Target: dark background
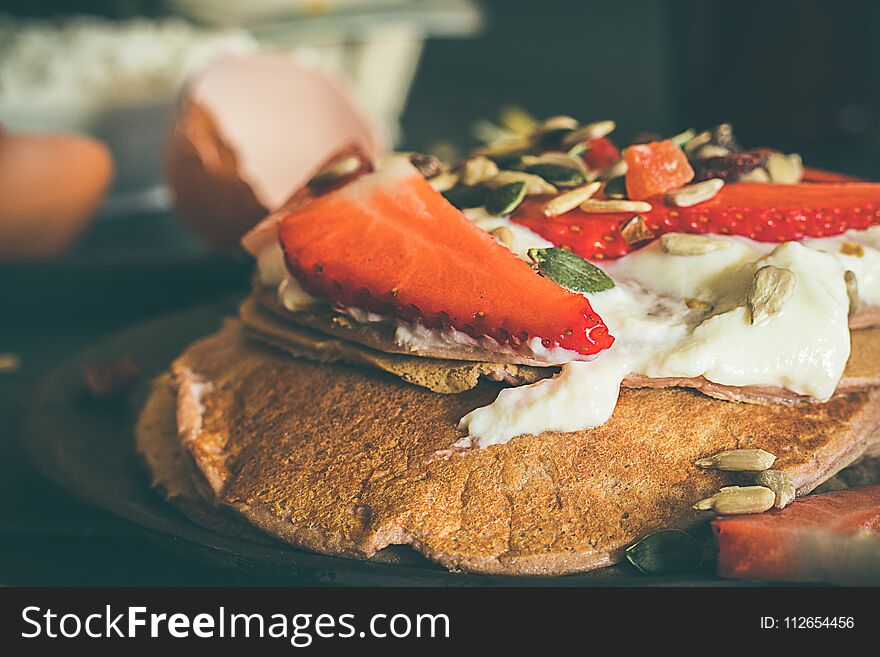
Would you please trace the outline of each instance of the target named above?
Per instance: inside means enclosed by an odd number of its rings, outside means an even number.
[[[403,120],[404,148],[425,149],[440,139],[468,145],[473,118],[494,116],[500,105],[517,103],[539,116],[566,113],[584,120],[614,118],[619,125],[618,139],[646,130],[667,134],[729,120],[746,146],[771,145],[802,153],[807,164],[880,179],[878,96],[880,89],[880,50],[876,47],[880,3],[837,0],[702,2],[693,0],[590,2],[551,0],[484,0],[485,30],[470,40],[432,40],[427,44]],[[251,264],[241,256],[209,253],[168,213],[99,222],[71,254],[51,263],[0,264],[0,352],[15,352],[22,360],[21,370],[0,378],[0,584],[105,584],[238,583],[251,580],[184,562],[162,554],[127,523],[82,506],[37,478],[22,460],[17,445],[20,410],[28,389],[45,371],[86,344],[150,316],[187,307],[246,286]],[[59,12],[88,12],[114,16],[162,13],[158,3],[141,1],[0,1],[0,12],[47,16]]]

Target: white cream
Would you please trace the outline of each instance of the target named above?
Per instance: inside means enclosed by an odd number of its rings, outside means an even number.
[[[570,431],[597,426],[611,418],[623,378],[630,373],[654,377],[699,377],[730,386],[769,385],[825,401],[833,394],[849,356],[848,301],[844,281],[844,266],[833,256],[793,243],[766,245],[739,238],[719,237],[727,246],[702,256],[674,256],[663,252],[658,242],[602,267],[618,283],[612,290],[587,296],[616,339],[615,344],[592,361],[566,363],[557,377],[531,385],[502,390],[493,404],[473,411],[462,419],[460,426],[468,431],[469,441],[482,447],[503,443],[515,436],[549,430]],[[754,272],[766,264],[790,269],[797,278],[796,288],[781,312],[761,325],[752,325],[744,304]],[[689,309],[684,299],[698,299],[710,305],[712,310]]]
[[[880,305],[880,227],[873,227],[863,231],[849,231],[839,236],[827,238],[805,240],[803,244],[810,248],[832,254],[845,269],[854,272],[858,283],[860,302],[865,305]],[[851,249],[852,244],[861,246],[861,252]]]

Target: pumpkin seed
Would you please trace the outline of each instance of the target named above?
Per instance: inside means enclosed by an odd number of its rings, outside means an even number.
[[[849,302],[848,318],[851,318],[857,313],[860,307],[860,301],[857,278],[853,271],[847,270],[844,275],[844,279]]]
[[[702,563],[702,550],[699,544],[692,536],[680,530],[668,529],[656,531],[644,537],[626,549],[625,554],[627,560],[641,572],[648,575],[662,575],[692,573],[698,570]]]
[[[626,199],[627,196],[625,182],[625,176],[618,176],[607,181],[603,190],[606,197],[610,199],[617,199],[615,200]]]
[[[767,171],[772,182],[780,184],[796,184],[800,182],[803,176],[804,169],[802,160],[800,154],[790,154],[774,153],[769,156],[765,165]]]
[[[545,216],[552,217],[564,214],[574,209],[594,195],[603,184],[599,182],[592,182],[582,186],[572,189],[557,196],[544,204],[543,209]]]
[[[621,234],[628,244],[635,244],[654,237],[654,233],[649,228],[643,216],[638,214],[625,222],[621,229]]]
[[[483,206],[486,198],[486,189],[479,186],[470,186],[462,184],[456,184],[456,185],[441,193],[451,204],[460,209],[465,209]]]
[[[596,138],[605,137],[616,129],[616,123],[611,120],[601,120],[603,121],[592,122],[572,131],[564,137],[562,144],[567,147],[586,142]]]
[[[492,160],[484,156],[478,156],[467,159],[460,165],[462,182],[466,185],[473,186],[495,177],[499,172],[498,165]]]
[[[591,293],[600,292],[614,287],[614,282],[605,272],[583,258],[567,250],[555,247],[549,248],[532,248],[528,250],[528,256],[543,275],[570,291],[581,293]]]
[[[703,255],[718,250],[726,248],[729,246],[727,242],[705,236],[681,233],[667,233],[661,237],[660,242],[663,251],[672,255],[685,256]]]
[[[322,169],[311,178],[308,183],[309,187],[318,189],[323,188],[338,182],[347,177],[355,173],[361,167],[361,160],[359,156],[352,155],[333,163]]]
[[[753,279],[748,293],[747,304],[751,317],[751,323],[760,325],[765,323],[772,317],[780,313],[786,302],[793,294],[797,281],[795,274],[790,270],[768,265],[759,268]]]
[[[450,189],[458,183],[460,177],[456,174],[451,172],[446,172],[433,177],[429,182],[434,189],[439,192],[444,192]]]
[[[763,449],[739,449],[723,451],[712,456],[701,458],[694,463],[698,468],[738,472],[758,472],[770,469],[777,458]]]
[[[510,183],[497,188],[488,193],[485,203],[485,208],[488,213],[497,216],[507,215],[513,212],[522,201],[526,194],[527,186],[525,182],[520,181]]]
[[[490,188],[496,188],[514,182],[522,182],[526,183],[526,195],[535,195],[554,194],[558,192],[557,188],[539,176],[534,174],[518,171],[502,171],[496,176],[483,184]]]
[[[693,508],[697,510],[703,510],[712,511],[720,515],[732,515],[760,513],[768,510],[774,506],[776,498],[775,493],[770,488],[763,486],[731,486],[722,488],[719,492],[712,496],[696,503]]]
[[[757,485],[764,486],[773,491],[775,496],[774,507],[781,509],[788,505],[796,496],[796,489],[793,480],[786,472],[777,470],[766,470],[756,475],[755,482]]]
[[[644,213],[650,212],[652,207],[649,203],[642,201],[618,200],[587,200],[579,206],[586,212],[603,213],[623,213],[627,212]]]
[[[547,164],[551,164],[567,168],[575,169],[579,171],[585,176],[587,175],[587,169],[586,165],[582,159],[565,153],[555,152],[550,152],[539,155],[524,155],[519,162],[521,167],[527,169],[536,165]]]
[[[490,234],[503,245],[510,249],[513,247],[515,238],[512,230],[504,225],[491,231]]]
[[[714,178],[682,187],[666,194],[666,200],[673,205],[677,207],[690,207],[709,200],[715,197],[724,185],[724,181],[718,178]]]
[[[531,166],[526,166],[525,171],[539,176],[558,187],[575,187],[586,182],[586,176],[577,168],[550,163],[539,163]]]

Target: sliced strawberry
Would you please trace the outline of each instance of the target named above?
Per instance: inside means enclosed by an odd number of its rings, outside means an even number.
[[[802,181],[805,183],[821,183],[860,182],[867,182],[862,178],[853,175],[820,169],[809,167],[805,167],[803,173]]]
[[[626,182],[627,193],[630,199],[645,199],[658,194],[662,194],[690,182],[694,177],[694,172],[685,154],[673,140],[665,140],[651,143],[631,145],[622,152],[627,165]]]
[[[604,169],[610,166],[620,159],[621,154],[618,148],[607,137],[597,137],[586,142],[586,150],[581,156],[590,169],[595,170],[599,170]]]
[[[863,229],[880,223],[880,183],[816,183],[793,185],[733,183],[725,185],[716,197],[706,202],[687,208],[678,208],[667,205],[662,195],[649,198],[653,210],[642,214],[647,227],[656,238],[666,232],[709,233],[739,235],[766,242],[778,242],[836,235],[851,229]],[[621,230],[634,217],[633,213],[587,213],[578,209],[549,219],[544,216],[539,201],[531,199],[517,209],[512,219],[558,245],[564,245],[583,257],[593,259],[618,258],[643,244],[628,244]]]
[[[540,338],[545,348],[560,347],[590,356],[610,346],[614,340],[585,297],[572,293],[534,272],[529,266],[464,217],[423,179],[408,161],[396,160],[380,172],[363,176],[351,184],[317,198],[283,217],[278,231],[289,269],[309,292],[345,307],[355,307],[437,328],[452,327],[476,338],[488,336],[517,350],[533,338]]]

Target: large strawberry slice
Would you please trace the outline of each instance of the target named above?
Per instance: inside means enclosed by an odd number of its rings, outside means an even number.
[[[836,235],[851,229],[863,229],[880,223],[880,183],[822,183],[791,185],[734,183],[725,185],[714,199],[688,208],[677,208],[666,203],[662,195],[648,198],[653,210],[642,214],[644,226],[653,238],[669,232],[710,233],[739,235],[766,242],[778,242]],[[632,241],[624,227],[634,219],[634,213],[587,213],[578,209],[549,219],[542,213],[540,201],[532,200],[520,206],[512,219],[558,245],[567,247],[583,257],[592,259],[617,258],[643,245],[645,241]]]
[[[377,173],[368,175],[297,208],[281,220],[279,234],[289,270],[309,292],[343,307],[353,307],[424,324],[430,328],[451,327],[475,337],[488,336],[519,351],[537,337],[545,348],[562,347],[587,357],[608,347],[614,342],[603,322],[584,297],[568,291],[540,275],[472,223],[435,191],[409,163],[399,158]]]

